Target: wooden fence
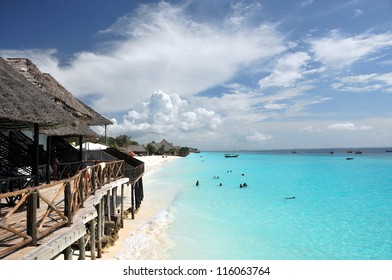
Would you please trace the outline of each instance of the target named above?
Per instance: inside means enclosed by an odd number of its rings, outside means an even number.
[[[124,161],[112,161],[110,162],[101,162],[97,164],[89,166],[81,170],[74,176],[68,179],[38,186],[39,187],[27,187],[16,191],[0,194],[0,201],[3,199],[14,202],[11,207],[1,208],[0,217],[0,258],[13,252],[26,245],[36,246],[39,240],[61,227],[71,225],[73,217],[78,210],[82,207],[85,200],[103,186],[111,182],[124,177]],[[39,203],[40,207],[36,207]]]

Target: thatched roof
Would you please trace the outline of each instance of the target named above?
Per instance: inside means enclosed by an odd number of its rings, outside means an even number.
[[[88,125],[108,125],[113,123],[99,114],[76,98],[67,90],[54,78],[49,74],[41,72],[36,65],[32,63],[29,59],[23,58],[7,58],[7,62],[16,70],[24,76],[30,82],[40,89],[57,103],[62,105],[64,109],[70,112],[82,122]]]
[[[41,130],[40,132],[47,135],[52,136],[62,136],[73,137],[83,135],[81,136],[92,137],[98,137],[98,133],[97,135],[90,127],[85,124],[78,122],[77,123],[69,125],[54,128]]]
[[[31,129],[34,123],[40,124],[41,126],[47,128],[58,125],[68,124],[74,122],[68,116],[63,108],[52,101],[49,97],[45,95],[36,87],[28,81],[17,71],[7,63],[4,59],[0,57],[0,129],[6,130],[9,129]]]

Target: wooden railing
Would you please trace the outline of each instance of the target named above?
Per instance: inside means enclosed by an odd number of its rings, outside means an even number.
[[[11,253],[28,244],[33,246],[37,245],[37,241],[61,227],[72,223],[72,219],[79,208],[83,207],[83,202],[97,190],[106,184],[124,177],[124,161],[114,161],[110,162],[102,162],[85,168],[81,170],[74,176],[68,179],[34,187],[28,187],[16,191],[0,194],[0,200],[4,199],[11,200],[14,196],[19,198],[13,207],[2,208],[0,214],[0,258]],[[40,209],[37,209],[37,202],[40,201]]]

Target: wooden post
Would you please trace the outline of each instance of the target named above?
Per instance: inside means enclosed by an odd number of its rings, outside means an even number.
[[[51,173],[50,175],[51,165],[51,156],[52,158],[51,151],[51,143],[52,138],[51,136],[47,136],[47,157],[46,174],[46,183],[50,184]]]
[[[134,219],[135,209],[135,203],[134,192],[135,194],[134,189],[134,183],[131,183],[131,218]]]
[[[36,227],[37,219],[37,201],[38,195],[36,191],[35,191],[30,194],[28,198],[27,209],[27,235],[31,236],[32,240],[30,244],[32,246],[37,246],[37,225]]]
[[[96,240],[95,235],[95,227],[96,223],[95,218],[90,221],[90,240],[91,260],[95,260],[96,259],[95,252],[96,249],[94,248],[96,247],[95,244]]]
[[[138,181],[136,182],[135,193],[136,209],[136,210],[139,209],[140,205],[140,181]]]
[[[86,258],[85,249],[85,245],[86,245],[84,236],[80,237],[82,238],[79,238],[78,242],[79,248],[79,258],[77,259],[81,260],[85,260]]]
[[[116,193],[117,187],[116,187],[112,189],[112,193],[111,197],[110,202],[111,211],[112,215],[115,215],[116,211]]]
[[[95,167],[92,167],[91,170],[92,174],[91,172],[92,184],[92,195],[95,195],[96,187],[96,180],[97,180],[96,178]]]
[[[97,218],[97,242],[98,247],[97,250],[97,257],[100,258],[102,257],[102,226],[103,222],[102,211],[102,198],[100,202],[97,206],[96,204],[96,210],[98,215]]]
[[[101,237],[105,236],[104,235],[105,229],[105,199],[103,196],[101,199],[101,215],[102,219],[101,232]]]
[[[124,226],[124,184],[122,184],[121,187],[121,206],[120,210],[121,212],[120,214],[121,228],[125,227]]]
[[[32,173],[34,176],[34,186],[38,186],[39,184],[39,125],[34,123],[33,147],[33,158],[32,169]]]
[[[78,187],[80,200],[80,207],[83,208],[84,206],[84,187],[83,176],[80,176],[78,183]]]
[[[79,155],[80,165],[80,169],[83,169],[83,150],[82,145],[83,141],[83,137],[81,134],[79,137]]]
[[[110,203],[111,205],[110,200],[111,200],[110,197],[110,190],[108,190],[107,193],[106,208],[107,214],[106,212],[108,219],[108,221],[111,221],[111,210]]]
[[[66,226],[71,226],[72,215],[71,202],[72,197],[71,186],[69,182],[67,182],[65,186],[64,193],[64,214],[68,219]]]
[[[72,260],[72,251],[71,246],[69,246],[65,248],[63,252],[64,256],[64,259],[67,260]]]
[[[144,194],[143,181],[143,177],[139,177],[141,178],[138,180],[140,180],[141,194],[141,202],[144,198]]]

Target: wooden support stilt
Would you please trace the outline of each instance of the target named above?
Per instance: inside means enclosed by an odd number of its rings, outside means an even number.
[[[105,236],[104,235],[105,229],[105,208],[104,206],[105,200],[103,196],[101,199],[101,225],[102,223],[101,228],[101,237]]]
[[[85,238],[83,235],[80,239],[79,237],[78,243],[79,251],[79,258],[77,259],[81,260],[85,260],[86,259],[85,250]]]
[[[72,250],[71,246],[69,246],[65,248],[63,252],[64,256],[64,260],[72,260]]]
[[[110,190],[107,191],[107,197],[106,204],[107,214],[106,212],[108,219],[109,222],[111,219],[111,199]]]
[[[96,233],[95,229],[96,223],[95,219],[92,219],[90,222],[90,244],[91,256],[91,260],[95,260],[96,258],[95,252],[96,248],[95,244],[96,240],[95,231]]]
[[[134,192],[135,194],[134,187],[134,183],[132,183],[131,186],[131,218],[134,219],[135,209],[135,201]]]
[[[102,257],[102,226],[103,222],[102,211],[102,199],[101,202],[97,205],[96,206],[96,210],[98,215],[97,220],[97,257],[100,258]]]
[[[113,188],[111,193],[110,200],[110,204],[111,214],[114,215],[115,215],[116,211],[116,201],[115,203],[116,197],[116,188],[117,187]]]
[[[139,182],[140,180],[141,192],[141,202],[144,198],[144,194],[143,181],[143,177],[140,177]]]
[[[120,215],[121,227],[122,229],[124,226],[124,184],[122,184],[121,187],[121,205],[120,210],[121,208],[120,212],[121,211]]]

